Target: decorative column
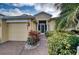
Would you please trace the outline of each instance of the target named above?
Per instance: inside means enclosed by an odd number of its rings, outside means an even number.
[[[37,21],[37,30],[38,32],[38,27],[39,21]]]
[[[46,22],[47,27],[47,31],[49,31],[48,26],[48,19]]]

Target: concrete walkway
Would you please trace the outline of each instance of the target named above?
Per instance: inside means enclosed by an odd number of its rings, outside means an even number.
[[[22,53],[23,55],[27,55],[25,54],[30,55],[48,55],[48,52],[47,41],[44,35],[40,35],[42,36],[39,38],[41,38],[40,42],[40,46],[39,46],[35,49],[32,50],[28,50],[24,49]]]
[[[26,42],[8,42],[1,44],[0,45],[0,55],[48,55],[48,52],[47,41],[44,35],[40,35],[42,36],[39,38],[41,38],[40,42],[40,46],[37,47],[37,48],[30,50],[24,49],[25,43]]]

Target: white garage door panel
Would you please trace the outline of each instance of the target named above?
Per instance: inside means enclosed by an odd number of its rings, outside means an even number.
[[[26,41],[27,40],[27,36],[28,32],[27,29],[27,24],[25,23],[17,23],[13,24],[14,23],[8,25],[9,27],[9,40],[14,41]]]

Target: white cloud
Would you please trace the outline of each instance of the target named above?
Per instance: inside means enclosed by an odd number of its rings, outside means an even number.
[[[20,7],[27,6],[33,6],[35,4],[33,3],[13,3],[12,5],[16,7]]]
[[[36,13],[37,13],[41,11],[44,11],[48,13],[54,15],[51,17],[58,17],[61,11],[60,7],[58,10],[57,7],[56,8],[55,4],[51,3],[34,3],[36,4],[32,3],[12,3],[12,5],[17,7],[28,6],[34,6],[35,11],[36,9]],[[13,9],[9,9],[8,12],[6,9],[2,8],[1,10],[0,8],[0,13],[5,15],[12,16],[16,16],[24,14],[29,14],[31,13],[34,14],[36,14],[31,12],[29,13],[29,12],[28,9],[24,10],[21,10],[17,8]]]
[[[29,13],[24,13],[26,12],[19,10],[21,9],[16,8],[14,9],[10,9],[7,11],[6,9],[2,8],[1,10],[0,8],[0,13],[8,16],[18,16],[24,14],[31,14]]]

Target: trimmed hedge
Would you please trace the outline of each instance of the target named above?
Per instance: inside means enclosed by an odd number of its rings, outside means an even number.
[[[75,55],[76,53],[76,49],[79,44],[79,37],[78,37],[72,33],[70,32],[63,32],[56,31],[47,33],[46,34],[48,38],[48,50],[50,51],[48,51],[50,55]]]

